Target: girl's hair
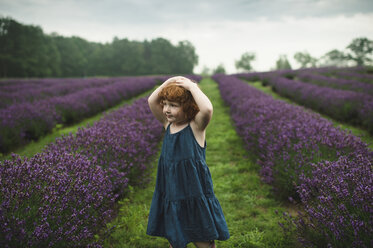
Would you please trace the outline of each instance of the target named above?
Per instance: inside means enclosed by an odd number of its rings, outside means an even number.
[[[195,116],[199,111],[199,109],[190,91],[186,90],[184,87],[178,86],[175,84],[171,83],[162,89],[158,95],[160,98],[161,104],[163,104],[163,101],[166,100],[180,103],[182,107],[183,111],[186,115],[187,116],[187,120],[189,121],[193,120]]]

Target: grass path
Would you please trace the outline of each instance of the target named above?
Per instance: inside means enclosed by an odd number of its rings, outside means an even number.
[[[207,141],[206,160],[211,172],[215,194],[221,205],[227,222],[231,237],[226,241],[216,241],[217,247],[291,247],[291,237],[285,237],[278,223],[280,217],[274,213],[276,209],[280,212],[289,210],[279,202],[274,200],[269,186],[261,182],[258,173],[259,167],[249,159],[249,154],[244,148],[243,142],[236,132],[229,115],[229,109],[223,103],[216,83],[210,79],[203,79],[200,85],[203,91],[208,95],[214,106],[214,112],[212,120],[207,130]],[[169,247],[166,239],[146,235],[148,215],[155,183],[158,156],[154,158],[153,181],[145,188],[139,188],[133,189],[128,197],[119,202],[120,211],[117,217],[112,223],[108,224],[108,229],[113,228],[113,232],[105,241],[105,247],[129,247],[134,248]],[[187,247],[195,247],[191,242]]]
[[[360,137],[363,141],[369,145],[370,149],[372,149],[373,151],[373,136],[369,134],[369,132],[361,128],[351,125],[350,124],[341,122],[321,113],[319,113],[323,118],[327,119],[332,122],[334,126],[339,127],[345,130],[350,131],[356,136]],[[315,112],[315,110],[313,110],[297,103],[288,98],[284,97],[273,91],[271,86],[263,86],[261,81],[256,81],[254,82],[240,79],[243,81],[248,83],[252,86],[260,90],[265,93],[270,95],[275,99],[283,100],[284,101],[291,104],[301,106],[313,112]]]

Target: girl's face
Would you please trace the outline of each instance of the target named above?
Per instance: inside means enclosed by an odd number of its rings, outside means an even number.
[[[186,116],[184,112],[180,103],[166,100],[163,100],[163,112],[169,122],[176,124],[181,124],[186,121]]]

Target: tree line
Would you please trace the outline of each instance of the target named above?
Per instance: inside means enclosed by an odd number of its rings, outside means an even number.
[[[354,66],[367,66],[372,65],[373,41],[365,37],[360,37],[354,39],[347,45],[345,50],[343,51],[336,49],[331,50],[318,58],[311,56],[307,51],[299,52],[294,53],[294,59],[300,66],[300,68],[318,67],[333,66],[341,67]],[[275,69],[292,69],[286,55],[280,55],[279,59],[276,62]]]
[[[357,66],[373,66],[373,41],[365,37],[354,38],[344,51],[334,49],[330,51],[318,58],[312,56],[306,51],[294,53],[294,60],[299,64],[300,68],[319,67],[334,66],[338,67]],[[256,54],[253,52],[244,52],[239,59],[235,61],[235,66],[237,70],[245,72],[253,71],[254,69],[252,63],[256,58]],[[270,70],[293,69],[287,57],[287,55],[281,54],[275,64],[275,67]],[[221,63],[215,68],[211,70],[205,66],[201,74],[206,75],[220,73],[226,74],[224,65]]]
[[[115,38],[109,43],[90,42],[79,37],[65,37],[56,33],[45,34],[39,26],[24,25],[9,17],[0,17],[0,77],[75,77],[98,76],[128,76],[162,74],[192,74],[194,66],[198,65],[198,56],[193,45],[188,41],[181,41],[176,45],[163,38],[157,38],[150,41],[145,40],[141,42]]]

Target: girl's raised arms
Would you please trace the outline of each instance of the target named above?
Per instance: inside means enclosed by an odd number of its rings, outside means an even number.
[[[191,92],[192,95],[200,111],[196,115],[194,121],[196,125],[195,125],[199,132],[203,132],[206,128],[208,124],[212,117],[213,109],[212,104],[208,98],[199,88],[196,83],[193,82],[189,79],[181,76],[177,76],[168,79],[159,87],[152,93],[148,99],[149,106],[154,116],[162,123],[165,128],[168,123],[167,120],[163,113],[163,108],[160,102],[160,99],[158,95],[161,90],[170,83],[174,83],[179,86],[183,87]]]

